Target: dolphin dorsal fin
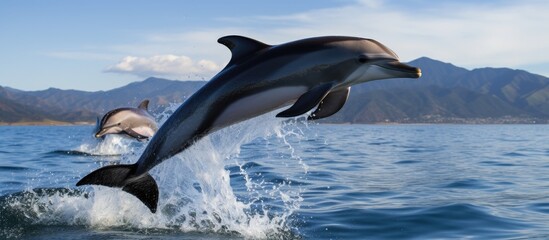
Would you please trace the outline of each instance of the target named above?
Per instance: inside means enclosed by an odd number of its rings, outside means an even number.
[[[139,109],[148,110],[148,107],[149,101],[150,100],[146,99],[144,100],[140,103],[138,107]]]
[[[257,52],[272,46],[250,38],[234,35],[230,35],[218,39],[218,43],[222,44],[229,48],[232,54],[232,58],[227,66],[234,64],[241,61],[245,58],[250,56]]]

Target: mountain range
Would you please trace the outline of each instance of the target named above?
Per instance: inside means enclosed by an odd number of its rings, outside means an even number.
[[[353,86],[348,101],[340,112],[321,121],[335,123],[549,123],[549,78],[524,71],[505,68],[482,68],[470,70],[425,57],[410,62],[410,64],[421,68],[423,75],[420,79],[396,79],[377,81]],[[151,77],[145,80],[107,91],[92,92],[51,88],[39,91],[24,91],[0,86],[0,124],[35,123],[60,123],[95,122],[95,118],[112,109],[125,106],[136,106],[144,99],[150,99],[151,112],[160,113],[171,104],[179,104],[204,85],[207,81],[183,81],[169,80]]]

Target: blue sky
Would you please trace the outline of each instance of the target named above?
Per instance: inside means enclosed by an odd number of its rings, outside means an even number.
[[[326,35],[347,35],[373,38],[382,42],[391,48],[405,61],[426,56],[468,68],[487,67],[506,67],[523,69],[549,77],[549,29],[546,25],[549,21],[549,1],[534,0],[512,1],[505,0],[489,1],[439,1],[417,0],[404,1],[376,0],[356,0],[297,1],[291,0],[263,1],[172,1],[106,0],[84,1],[52,0],[0,0],[0,85],[26,90],[39,90],[51,87],[92,91],[112,89],[151,76],[183,80],[207,80],[223,67],[230,58],[230,52],[215,41],[220,37],[231,34],[245,35],[273,45],[306,37]]]

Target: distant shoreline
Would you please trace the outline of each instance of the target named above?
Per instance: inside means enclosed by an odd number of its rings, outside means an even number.
[[[515,124],[522,125],[544,125],[549,124],[548,122],[502,122],[492,122],[487,121],[483,122],[421,122],[386,122],[364,123],[353,123],[347,122],[343,123],[321,122],[318,124],[329,125],[353,125],[357,124],[366,125],[455,125],[511,125]],[[0,122],[0,126],[90,126],[96,124],[93,122],[64,122],[54,121],[38,122],[30,121],[28,122],[16,122],[12,123]]]

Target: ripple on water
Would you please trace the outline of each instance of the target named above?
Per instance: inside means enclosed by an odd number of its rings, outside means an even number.
[[[386,145],[394,143],[393,141],[380,141],[378,142],[371,142],[367,144],[370,145],[375,146]]]
[[[414,164],[419,163],[422,161],[416,160],[402,160],[400,161],[394,162],[394,164]]]
[[[549,202],[541,202],[543,203],[538,203],[530,204],[528,207],[528,209],[536,212],[547,214],[549,214]]]
[[[482,236],[486,238],[498,238],[517,237],[516,231],[530,227],[526,224],[518,220],[491,215],[489,209],[470,204],[452,204],[452,205],[429,207],[410,207],[386,209],[347,209],[324,212],[320,215],[313,212],[305,212],[301,215],[314,220],[314,224],[305,221],[303,228],[314,228],[307,237],[313,238],[317,237],[328,238],[332,235],[344,239],[361,239],[367,236],[372,239],[388,238],[392,239],[429,238],[450,238],[468,236]]]
[[[503,156],[510,157],[526,157],[527,155],[521,153],[515,152],[507,152],[509,153],[504,153]]]
[[[335,173],[334,173],[327,171],[309,171],[306,177],[307,180],[315,182],[317,181],[322,182],[332,181],[337,178],[336,177]]]
[[[500,162],[498,161],[493,161],[487,160],[489,161],[482,161],[479,163],[491,166],[500,166],[504,167],[517,166],[516,164]]]
[[[469,189],[483,189],[490,188],[484,184],[483,181],[482,181],[475,179],[462,179],[464,180],[460,180],[452,182],[448,184],[441,186],[443,188],[450,188]]]
[[[387,191],[365,192],[348,192],[344,193],[339,193],[333,197],[334,199],[339,200],[339,206],[343,206],[347,204],[355,205],[364,203],[371,202],[377,199],[382,199],[391,198],[397,196],[398,194],[397,192]]]
[[[4,171],[7,172],[20,172],[32,170],[32,168],[23,167],[17,166],[8,166],[2,165],[4,166],[0,166],[0,172]]]

